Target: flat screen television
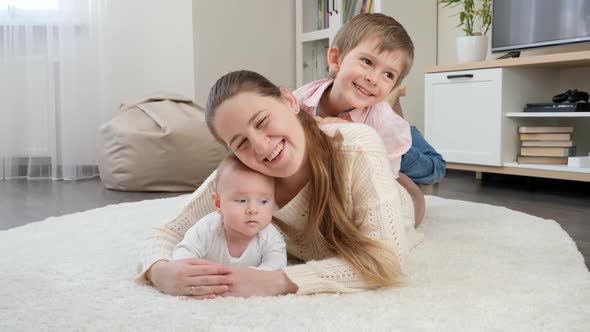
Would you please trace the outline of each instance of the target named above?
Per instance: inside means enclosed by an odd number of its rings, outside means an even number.
[[[493,0],[492,41],[492,52],[498,52],[565,44],[590,41],[590,0]]]

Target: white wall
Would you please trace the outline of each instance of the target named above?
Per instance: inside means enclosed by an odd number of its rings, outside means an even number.
[[[388,0],[382,0],[382,12],[387,15],[391,16],[400,22],[408,32],[413,41],[415,48],[415,53],[414,64],[408,77],[403,81],[407,88],[407,96],[402,98],[401,101],[405,116],[408,121],[423,132],[424,120],[424,70],[425,68],[436,64],[436,33],[437,7],[436,0],[398,0],[394,1]]]
[[[158,91],[171,91],[194,99],[194,63],[192,17],[192,0],[176,0],[169,2],[154,0],[124,0],[122,1],[112,1],[109,14],[110,18],[112,38],[111,53],[113,59],[112,88],[115,103],[137,98]]]
[[[222,1],[195,1],[193,8],[194,38],[195,88],[196,101],[201,105],[205,104],[211,86],[219,77],[233,70],[247,69],[256,71],[264,75],[274,83],[291,89],[295,88],[295,2],[283,0],[224,0]]]
[[[201,104],[205,103],[210,87],[217,78],[231,70],[248,69],[260,72],[276,83],[291,89],[295,88],[295,18],[294,1],[253,0],[245,1],[238,0],[206,1],[176,0],[172,2],[152,0],[113,1],[109,12],[111,33],[109,52],[114,62],[112,76],[113,105],[158,91],[171,91],[194,99]]]
[[[182,94],[195,99],[199,103],[204,104],[211,86],[218,77],[232,70],[249,69],[261,72],[277,84],[293,89],[295,85],[295,1],[281,0],[236,0],[206,1],[176,0],[172,3],[155,0],[112,1],[110,15],[113,34],[112,54],[114,59],[113,81],[114,101],[118,103],[157,91],[166,90]],[[462,31],[456,27],[458,18],[452,15],[458,11],[448,8],[436,8],[436,0],[382,0],[382,11],[398,20],[406,27],[416,45],[416,56],[413,68],[405,83],[408,87],[408,96],[401,100],[408,120],[423,129],[423,72],[425,67],[435,64],[456,64],[455,37],[462,35]],[[578,50],[590,50],[590,43],[524,51],[522,56]],[[488,58],[494,58],[502,54],[489,54]]]
[[[195,94],[197,103],[204,105],[211,86],[221,75],[233,70],[248,69],[260,72],[276,83],[291,89],[295,89],[295,1],[251,0],[224,0],[222,1],[195,1],[193,6],[195,82]],[[382,0],[382,11],[400,21],[409,32],[415,44],[416,54],[413,69],[404,83],[408,88],[408,96],[401,101],[409,122],[423,130],[424,106],[424,68],[436,64],[436,29],[437,11],[436,0],[417,1],[407,0]]]

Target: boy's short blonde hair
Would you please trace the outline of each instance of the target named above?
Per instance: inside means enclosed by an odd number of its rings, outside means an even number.
[[[340,61],[361,42],[375,37],[379,39],[378,52],[389,51],[402,50],[407,53],[407,59],[402,72],[396,83],[396,86],[400,84],[403,79],[409,72],[413,62],[414,56],[414,45],[409,35],[403,26],[397,21],[391,17],[380,13],[367,13],[357,15],[345,24],[337,33],[331,46],[338,49]]]

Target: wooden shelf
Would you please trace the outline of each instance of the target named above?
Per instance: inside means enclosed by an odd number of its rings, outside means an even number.
[[[522,67],[534,67],[557,68],[573,67],[586,66],[590,66],[590,51],[581,51],[577,52],[573,52],[554,54],[530,56],[518,58],[514,58],[498,60],[491,60],[461,64],[455,64],[426,67],[425,73],[436,73],[443,72],[467,70],[491,68]]]
[[[330,37],[330,30],[328,29],[322,29],[324,30],[319,30],[311,32],[303,33],[300,36],[299,42],[307,42],[320,40],[325,39],[329,39]]]
[[[521,164],[513,162],[508,164],[508,162],[503,164],[506,167],[523,168],[527,169],[546,170],[557,171],[568,172],[583,173],[590,174],[590,168],[572,167],[565,165],[555,165],[533,164]]]
[[[512,112],[504,114],[507,117],[512,117],[533,118],[569,118],[586,117],[590,117],[590,112]]]
[[[447,169],[451,169],[473,171],[477,173],[488,173],[505,174],[536,177],[579,181],[586,182],[590,182],[590,169],[553,165],[536,165],[528,164],[504,163],[504,166],[490,166],[469,164],[457,163],[447,163]]]

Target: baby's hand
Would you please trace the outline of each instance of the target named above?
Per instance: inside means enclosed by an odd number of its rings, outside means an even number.
[[[335,117],[324,117],[326,118],[318,117],[314,117],[319,126],[333,123],[348,123],[350,122],[346,120],[341,118]]]

